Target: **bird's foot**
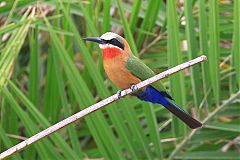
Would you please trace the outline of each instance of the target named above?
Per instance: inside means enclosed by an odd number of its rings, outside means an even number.
[[[130,88],[133,92],[137,90],[138,90],[138,89],[137,85],[134,85],[130,86]]]
[[[120,91],[117,91],[117,96],[119,100],[121,98],[121,94],[122,90],[118,90]]]

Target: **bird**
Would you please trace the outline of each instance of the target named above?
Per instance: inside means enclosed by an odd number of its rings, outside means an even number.
[[[110,80],[117,86],[121,89],[125,89],[130,88],[134,89],[136,84],[151,77],[155,75],[155,74],[149,67],[133,54],[129,45],[127,41],[121,36],[115,33],[111,32],[107,32],[99,37],[94,37],[82,38],[82,40],[87,41],[95,42],[99,44],[100,49],[102,50],[103,64],[105,72]],[[177,105],[174,100],[167,91],[161,82],[158,81],[142,89],[136,91],[132,95],[143,101],[150,102],[154,104],[160,104],[180,119],[187,125],[191,128],[194,129],[201,127],[202,123],[195,119],[188,113]]]

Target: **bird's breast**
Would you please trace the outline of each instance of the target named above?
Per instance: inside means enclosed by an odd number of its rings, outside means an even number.
[[[121,50],[121,49],[114,47],[107,47],[103,49],[102,48],[103,58],[105,60],[107,60],[112,59],[119,55],[123,54]]]
[[[127,59],[128,58],[121,54],[114,57],[115,58],[108,59],[104,59],[104,68],[106,73],[110,80],[120,88],[123,89],[129,88],[131,85],[139,83],[141,80],[130,73],[126,67],[125,66]]]

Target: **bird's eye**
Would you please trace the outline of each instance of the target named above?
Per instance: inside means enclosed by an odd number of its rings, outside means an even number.
[[[118,40],[116,38],[112,38],[114,39],[109,40],[109,43],[122,49],[124,49],[124,47],[123,43],[122,43]]]

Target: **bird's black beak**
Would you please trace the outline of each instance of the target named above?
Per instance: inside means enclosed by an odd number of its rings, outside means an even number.
[[[108,43],[104,40],[98,37],[90,37],[88,38],[82,38],[82,40],[86,41],[90,41],[95,42],[100,44],[104,44]]]

